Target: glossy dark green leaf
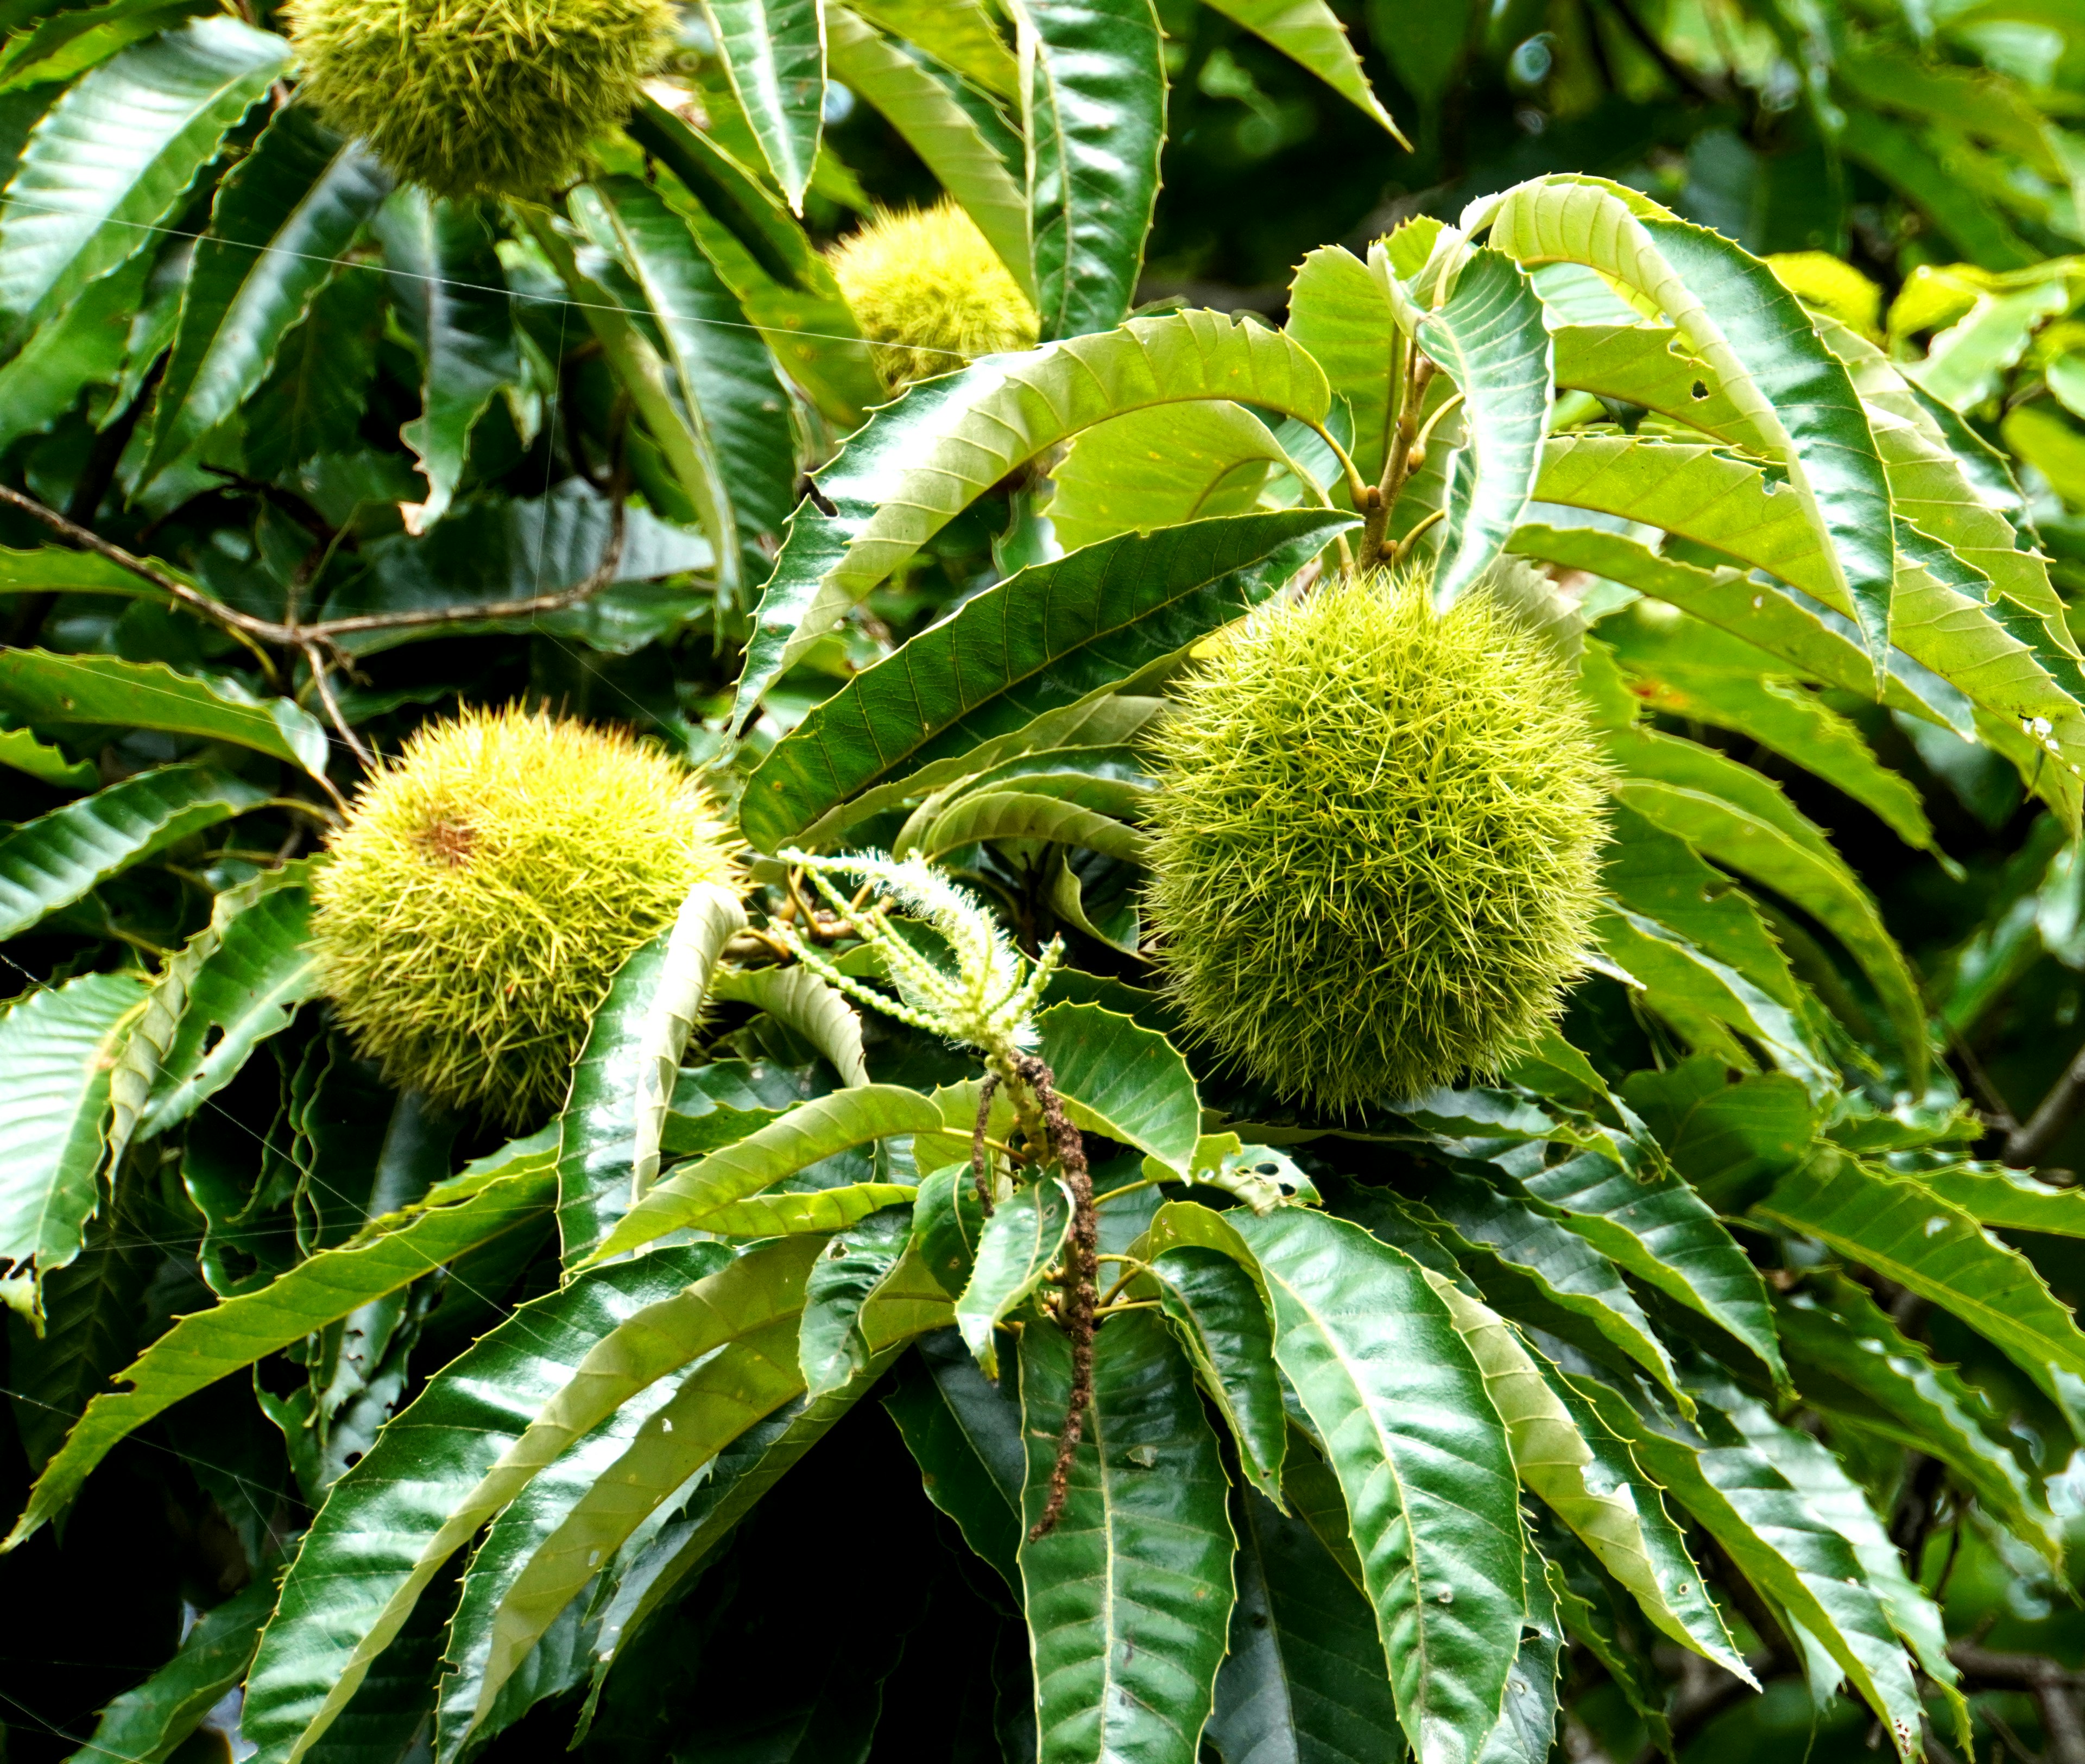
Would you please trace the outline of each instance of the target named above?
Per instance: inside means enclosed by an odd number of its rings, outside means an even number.
[[[568,1444],[632,1396],[733,1332],[746,1299],[756,1305],[774,1299],[768,1275],[784,1271],[771,1257],[765,1268],[747,1269],[716,1245],[695,1245],[589,1271],[554,1293],[527,1304],[440,1374],[334,1487],[303,1543],[248,1681],[243,1729],[263,1749],[288,1758],[308,1751],[348,1703],[453,1551]],[[634,1321],[645,1338],[640,1349],[624,1331]],[[562,1409],[558,1399],[576,1384],[578,1391]],[[800,1254],[792,1263],[800,1293]]]
[[[136,1352],[139,1333],[147,1326],[147,1291],[163,1258],[157,1245],[138,1232],[138,1221],[110,1208],[89,1225],[79,1256],[67,1266],[49,1274],[41,1282],[42,1332],[19,1316],[8,1327],[10,1406],[30,1474],[37,1475],[62,1446],[66,1433],[91,1400]]]
[[[0,444],[48,430],[68,412],[87,386],[115,383],[122,373],[132,316],[143,297],[152,264],[149,254],[140,254],[121,269],[90,284],[65,310],[33,330],[20,350],[0,369]]]
[[[1237,1219],[1238,1228],[1258,1258],[1273,1299],[1277,1359],[1322,1439],[1352,1514],[1352,1534],[1391,1667],[1402,1728],[1422,1764],[1453,1764],[1471,1755],[1497,1721],[1524,1617],[1522,1538],[1516,1479],[1504,1427],[1486,1394],[1481,1374],[1442,1302],[1414,1262],[1355,1226],[1306,1209]]]
[[[1777,1316],[1781,1337],[1807,1401],[1838,1420],[1939,1459],[1993,1516],[2049,1555],[2060,1551],[2060,1532],[2044,1499],[2011,1451],[1993,1436],[1994,1417],[1986,1398],[1948,1367],[1936,1363],[1926,1346],[1905,1336],[1862,1287],[1842,1276],[1822,1278],[1778,1304]]]
[[[966,1342],[988,1377],[999,1377],[996,1331],[1000,1321],[1035,1293],[1061,1253],[1072,1223],[1072,1198],[1059,1179],[1047,1176],[1028,1184],[1000,1202],[984,1225],[970,1278],[957,1302],[956,1321]]]
[[[490,1640],[475,1707],[475,1719],[486,1718],[501,1686],[567,1605],[580,1596],[597,1569],[717,1453],[766,1417],[805,1393],[797,1344],[808,1283],[797,1274],[793,1294],[779,1280],[735,1317],[720,1306],[726,1323],[736,1325],[680,1379],[670,1397],[643,1422],[612,1465],[606,1465],[532,1552],[504,1592],[491,1622]],[[850,1399],[865,1393],[907,1339],[922,1329],[944,1326],[950,1313],[945,1300],[916,1262],[907,1262],[885,1276],[859,1312],[864,1363],[849,1378],[813,1401],[809,1414],[846,1391]],[[741,1267],[762,1258],[776,1268],[803,1269],[805,1261],[756,1251]]]
[[[7,1270],[0,1292],[9,1306],[40,1322],[40,1283],[46,1272],[66,1266],[79,1253],[87,1223],[100,1206],[112,1066],[144,999],[145,986],[135,973],[89,973],[17,998],[0,1020],[0,1066],[8,1075],[4,1101],[0,1100],[0,1267]]]
[[[795,837],[865,786],[894,774],[901,776],[1013,731],[1042,715],[1069,706],[1195,642],[1272,593],[1352,518],[1317,511],[1251,515],[1114,539],[1024,572],[967,601],[957,613],[848,682],[779,744],[749,778],[741,816],[749,837],[765,847]]]
[[[1021,1537],[1020,1499],[1023,1461],[1017,1403],[984,1380],[958,1337],[953,1332],[922,1338],[914,1355],[901,1362],[882,1400],[919,1469],[927,1497],[955,1522],[971,1550],[999,1573],[1011,1591],[1020,1585],[1017,1555]],[[975,1430],[981,1420],[996,1423],[983,1448]],[[950,1400],[949,1385],[958,1386],[957,1401]]]
[[[826,15],[833,77],[881,112],[972,219],[1018,283],[1034,297],[1028,202],[1017,175],[971,112],[983,100],[962,101],[962,88],[874,30],[851,9],[834,9]]]
[[[492,1177],[435,1191],[425,1206],[400,1219],[385,1220],[367,1237],[309,1257],[270,1285],[182,1318],[121,1375],[130,1388],[97,1396],[38,1482],[9,1541],[17,1542],[66,1507],[91,1469],[121,1439],[181,1398],[329,1325],[382,1295],[396,1291],[468,1250],[544,1215],[553,1201],[554,1178],[546,1148],[503,1166],[495,1160]]]
[[[897,1206],[871,1214],[834,1238],[806,1280],[805,1310],[799,1334],[799,1361],[808,1395],[815,1400],[854,1379],[867,1367],[872,1353],[860,1326],[863,1308],[908,1249],[912,1232],[912,1209]]]
[[[391,189],[390,177],[359,142],[344,141],[321,122],[312,105],[280,109],[217,192],[210,225],[197,242],[168,363],[158,390],[151,442],[138,479],[142,486],[239,408],[266,377],[278,346]]]
[[[1158,21],[1150,0],[1016,0],[1012,8],[1021,40],[1023,129],[1029,144],[1030,226],[1042,337],[1047,341],[1110,329],[1130,312],[1158,187],[1159,154],[1165,133],[1166,78]]]
[[[1247,1480],[1278,1504],[1287,1429],[1280,1380],[1273,1359],[1273,1325],[1259,1287],[1238,1262],[1216,1248],[1183,1244],[1156,1256],[1150,1265],[1163,1312],[1177,1330],[1182,1346],[1231,1431]]]
[[[1753,1210],[1757,1215],[1809,1236],[1954,1313],[2011,1357],[2032,1378],[2046,1384],[2056,1370],[2085,1373],[2085,1341],[2068,1308],[2054,1296],[2032,1262],[1980,1228],[1974,1219],[1909,1177],[1895,1177],[1863,1166],[1858,1160],[1826,1151],[1785,1178]]]
[[[1413,1193],[1457,1243],[1488,1252],[1504,1268],[1531,1282],[1543,1300],[1585,1321],[1604,1339],[1643,1367],[1684,1406],[1688,1405],[1670,1356],[1616,1265],[1558,1219],[1515,1200],[1472,1176],[1446,1174]],[[1487,1284],[1481,1265],[1469,1270],[1480,1287]],[[1493,1297],[1493,1302],[1511,1312],[1510,1297]]]
[[[1375,1756],[1397,1722],[1382,1643],[1367,1600],[1305,1520],[1285,1516],[1263,1496],[1248,1489],[1239,1495],[1238,1588],[1229,1652],[1217,1679],[1214,1711],[1205,1736],[1226,1764],[1342,1764]]]
[[[672,925],[627,956],[595,1015],[560,1122],[558,1221],[564,1261],[568,1268],[598,1257],[656,1175],[664,1127],[682,1053],[725,941],[745,922],[734,894],[718,885],[696,884]]]
[[[655,1185],[591,1253],[598,1261],[689,1226],[740,1232],[757,1204],[751,1197],[817,1162],[883,1139],[941,1131],[945,1123],[941,1112],[930,1100],[901,1086],[873,1084],[847,1088],[804,1104],[728,1147],[680,1167]],[[892,1192],[863,1207],[854,1217],[911,1196]],[[775,1196],[775,1202],[817,1200],[818,1196]],[[894,1189],[898,1185],[862,1183],[858,1188]]]
[[[319,984],[316,957],[307,946],[310,910],[309,888],[300,879],[270,889],[211,932],[192,970],[183,973],[176,1021],[147,1079],[150,1089],[136,1130],[148,1138],[182,1121],[230,1083],[261,1041],[288,1027],[298,1007],[316,992]],[[157,994],[168,990],[163,977]]]
[[[920,1184],[913,1212],[914,1245],[920,1257],[951,1298],[958,1297],[968,1283],[986,1219],[969,1164],[945,1165],[929,1174]]]
[[[1191,1168],[1200,1133],[1201,1104],[1186,1062],[1166,1037],[1099,1005],[1067,1002],[1049,1007],[1036,1019],[1039,1054],[1051,1066],[1055,1084],[1074,1124],[1142,1151],[1170,1168],[1184,1172]]]
[[[888,396],[830,269],[794,218],[749,171],[706,134],[645,94],[626,126],[633,141],[669,171],[693,199],[682,211],[703,251],[786,372],[808,392],[825,416],[844,431]]]
[[[0,310],[23,322],[38,321],[60,308],[90,282],[118,266],[145,244],[217,149],[222,137],[283,71],[290,53],[284,39],[215,15],[141,42],[86,74],[53,106],[34,130],[7,190],[11,208],[0,231]]]
[[[724,69],[773,175],[794,210],[800,213],[822,138],[825,99],[826,28],[817,0],[703,0],[703,9]]]
[[[1403,144],[1403,137],[1370,87],[1343,21],[1325,0],[1308,0],[1298,6],[1288,0],[1212,0],[1213,8],[1238,23],[1315,74]],[[1400,28],[1408,28],[1412,21],[1400,21]]]
[[[597,188],[615,226],[621,255],[648,301],[664,346],[670,387],[719,480],[711,502],[723,529],[711,533],[720,554],[740,557],[745,581],[757,582],[769,566],[758,539],[780,533],[794,501],[794,439],[788,395],[777,376],[772,359],[748,327],[745,311],[699,249],[685,220],[652,188],[633,178],[602,179]]]
[[[513,319],[513,305],[484,215],[474,204],[431,197],[410,185],[394,193],[379,214],[376,226],[389,274],[393,304],[422,355],[422,414],[402,426],[401,437],[416,455],[428,490],[418,517],[423,530],[448,510],[465,470],[472,430],[499,392],[520,384],[523,369]]]
[[[1542,443],[1548,425],[1554,371],[1552,346],[1541,306],[1523,269],[1501,253],[1480,249],[1464,263],[1449,299],[1420,320],[1415,334],[1420,349],[1451,377],[1463,395],[1462,447],[1452,468],[1442,531],[1452,536],[1442,548],[1433,590],[1437,605],[1450,605],[1493,563],[1525,511],[1542,463]]]
[[[1704,1056],[1660,1072],[1632,1074],[1623,1092],[1653,1131],[1674,1164],[1712,1205],[1728,1212],[1741,1210],[1805,1156],[1816,1127],[1815,1113],[1802,1085],[1782,1074],[1755,1074],[1731,1084],[1720,1061]]]
[[[1226,1645],[1234,1596],[1227,1480],[1187,1363],[1164,1324],[1146,1312],[1108,1319],[1095,1338],[1093,1402],[1058,1524],[1039,1541],[1024,1538],[1018,1554],[1034,1669],[1041,1764],[1119,1756],[1163,1764],[1193,1764]],[[1021,1345],[1023,1431],[1028,1447],[1022,1514],[1030,1527],[1042,1516],[1071,1382],[1071,1349],[1061,1331],[1045,1324],[1025,1329]]]
[[[1546,1168],[1514,1169],[1522,1189],[1618,1266],[1731,1333],[1770,1369],[1777,1382],[1786,1383],[1765,1283],[1721,1221],[1687,1183],[1637,1148],[1640,1161],[1629,1169],[1595,1153],[1580,1153]]]
[[[243,1678],[276,1595],[272,1580],[262,1575],[224,1602],[201,1615],[173,1657],[142,1682],[117,1697],[104,1709],[87,1745],[77,1756],[146,1761],[165,1758],[198,1727],[206,1715]]]
[[[287,697],[258,698],[236,678],[180,673],[162,662],[136,663],[111,655],[70,655],[23,647],[0,654],[0,703],[24,721],[41,724],[87,723],[135,727],[227,742],[271,756],[316,776],[323,774],[329,753],[329,739],[322,723]]]
[[[1637,1418],[1616,1393],[1588,1379],[1569,1380],[1675,1501],[1716,1540],[1747,1579],[1815,1636],[1888,1725],[1900,1758],[1916,1756],[1920,1715],[1909,1664],[1850,1546],[1771,1465],[1739,1439],[1701,1444],[1660,1431]]]
[[[1108,418],[1156,405],[1219,397],[1268,409],[1319,426],[1331,413],[1331,395],[1323,373],[1299,346],[1280,333],[1204,312],[1138,319],[1102,336],[1074,337],[1023,355],[987,358],[954,375],[916,384],[856,435],[817,478],[822,504],[800,507],[760,604],[733,713],[733,728],[742,727],[776,678],[864,596],[986,490],[1022,463]],[[1324,518],[1328,543],[1336,519]]]

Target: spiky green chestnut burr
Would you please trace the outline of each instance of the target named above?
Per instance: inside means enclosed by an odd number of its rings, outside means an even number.
[[[1191,1025],[1244,1071],[1285,1096],[1339,1114],[1496,1069],[1558,1011],[1565,986],[1579,972],[1596,897],[1607,776],[1582,702],[1565,665],[1481,587],[1439,615],[1421,578],[1324,579],[1306,600],[1268,604],[1218,637],[1158,727],[1149,910],[1162,972]]]
[[[1017,283],[966,212],[947,199],[922,211],[880,211],[868,223],[830,249],[828,261],[886,383],[895,391],[913,381],[953,371],[977,355],[1033,348],[1038,337],[1038,317]]]
[[[422,728],[363,788],[316,877],[311,940],[337,1019],[391,1081],[520,1128],[540,1122],[561,1103],[588,1023],[625,957],[673,920],[689,888],[699,880],[741,887],[735,848],[707,791],[675,760],[621,733],[513,709],[477,711]]]
[[[665,0],[294,0],[289,17],[309,97],[342,133],[363,137],[389,170],[443,197],[540,196],[571,177],[589,139],[622,122],[669,46],[674,13]]]

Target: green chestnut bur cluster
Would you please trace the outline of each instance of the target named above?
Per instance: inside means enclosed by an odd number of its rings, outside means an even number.
[[[674,13],[665,0],[295,0],[289,15],[309,98],[339,130],[361,138],[393,174],[448,197],[540,195],[571,177],[588,142],[624,120],[669,47]]]
[[[562,1103],[591,1018],[626,956],[671,922],[695,882],[741,887],[735,848],[708,793],[678,761],[628,736],[508,707],[425,726],[362,789],[316,876],[311,941],[336,1018],[390,1081],[454,1108],[477,1109],[512,1129],[534,1126]]]
[[[1018,284],[966,213],[950,199],[921,210],[884,211],[827,251],[828,261],[886,384],[897,391],[911,382],[955,371],[979,354],[1029,350],[1038,342],[1039,318]]]
[[[1437,613],[1425,575],[1323,579],[1306,599],[1269,603],[1212,642],[1153,738],[1157,768],[1148,905],[1162,973],[1191,1025],[1240,1069],[1284,1096],[1340,1115],[1498,1069],[1558,1013],[1565,986],[1580,972],[1598,893],[1607,777],[1586,710],[1567,665],[1484,587]]]

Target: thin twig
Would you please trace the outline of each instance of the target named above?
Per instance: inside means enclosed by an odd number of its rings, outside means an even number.
[[[303,646],[315,688],[325,710],[345,744],[366,769],[373,769],[376,763],[375,756],[362,742],[344,716],[329,683],[327,660],[318,642],[310,642]]]
[[[339,638],[365,633],[537,616],[565,610],[588,599],[613,581],[621,564],[626,523],[626,507],[622,495],[614,498],[611,534],[600,563],[583,581],[567,589],[506,600],[352,616],[308,623],[284,623],[246,614],[213,599],[24,494],[0,484],[0,502],[18,508],[84,550],[97,554],[159,589],[184,606],[226,628],[279,647],[303,649],[315,642],[333,647]]]
[[[2025,1123],[2007,1134],[2003,1150],[2004,1162],[2019,1167],[2031,1167],[2068,1126],[2085,1096],[2085,1046],[2081,1048]]]
[[[1063,1296],[1058,1318],[1071,1342],[1073,1374],[1043,1512],[1028,1535],[1030,1542],[1038,1541],[1055,1528],[1068,1497],[1069,1477],[1093,1391],[1093,1335],[1098,1297],[1098,1219],[1081,1134],[1065,1116],[1050,1066],[1038,1056],[1020,1054],[1013,1061],[1013,1071],[1034,1096],[1041,1109],[1051,1148],[1073,1201],[1073,1219],[1061,1278]]]

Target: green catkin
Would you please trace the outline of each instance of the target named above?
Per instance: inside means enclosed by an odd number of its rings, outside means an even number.
[[[665,0],[292,0],[290,30],[304,74],[304,89],[328,120],[345,134],[363,137],[389,170],[444,197],[539,197],[571,178],[589,140],[622,122],[670,45],[674,13]]]
[[[678,761],[622,734],[512,709],[477,711],[423,728],[365,784],[316,876],[311,941],[337,1019],[391,1082],[518,1128],[537,1123],[561,1103],[589,1021],[624,958],[673,919],[690,886],[702,880],[741,887],[735,849],[707,792]]]
[[[897,391],[911,382],[954,371],[976,355],[1033,348],[1039,335],[1038,316],[1012,275],[963,209],[946,199],[931,209],[879,212],[868,223],[830,249],[827,259],[886,384]]]
[[[1557,1014],[1565,986],[1580,972],[1598,893],[1607,777],[1584,706],[1566,666],[1483,587],[1437,614],[1424,578],[1327,579],[1305,600],[1268,604],[1217,638],[1153,737],[1157,765],[1148,905],[1168,987],[1192,1027],[1242,1070],[1280,1094],[1340,1115],[1497,1069]]]

